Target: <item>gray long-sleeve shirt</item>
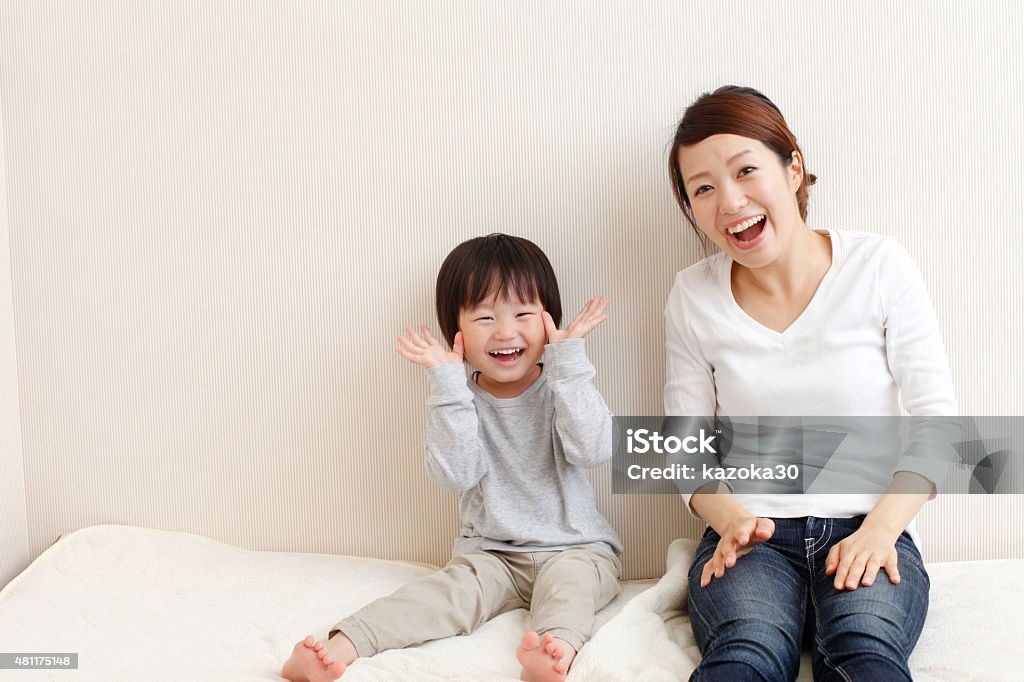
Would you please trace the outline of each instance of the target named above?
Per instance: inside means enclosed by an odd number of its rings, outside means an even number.
[[[517,551],[552,551],[577,546],[598,546],[618,556],[622,551],[621,541],[607,520],[596,508],[595,495],[585,471],[611,458],[613,417],[592,381],[596,371],[585,355],[583,339],[568,339],[546,346],[541,376],[521,395],[508,399],[497,398],[467,379],[462,364],[447,364],[427,369],[429,392],[426,437],[426,471],[436,484],[460,494],[460,511],[463,527],[452,553],[457,555],[478,549]]]

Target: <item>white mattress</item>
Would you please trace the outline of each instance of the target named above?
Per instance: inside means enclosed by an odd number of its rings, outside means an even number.
[[[434,568],[424,565],[340,556],[248,551],[189,534],[119,526],[94,526],[62,538],[0,593],[0,652],[78,652],[79,669],[54,671],[0,671],[0,680],[279,680],[278,673],[294,643],[311,633],[321,638],[339,618]],[[1024,611],[1024,560],[931,564],[932,605],[922,638],[911,662],[915,680],[1020,680],[1024,634],[1018,615]],[[687,677],[699,658],[683,607],[686,568],[693,553],[690,541],[677,541],[669,548],[668,571],[662,581],[626,584],[622,595],[599,614],[600,630],[579,655],[569,680],[672,680]],[[519,677],[514,650],[526,624],[526,611],[519,610],[498,617],[469,636],[447,639],[358,661],[345,675],[344,680],[507,680]],[[810,679],[806,655],[800,680]]]

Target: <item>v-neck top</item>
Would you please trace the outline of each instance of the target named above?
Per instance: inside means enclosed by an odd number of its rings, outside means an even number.
[[[731,284],[732,258],[720,252],[678,273],[666,306],[667,376],[664,395],[666,415],[751,417],[764,416],[896,416],[951,416],[958,410],[941,333],[921,274],[906,250],[892,237],[845,230],[820,230],[832,240],[832,264],[805,310],[781,333],[756,322],[736,303]],[[863,500],[839,504],[835,498],[864,496],[829,495],[833,502],[811,504],[813,495],[766,495],[751,512],[763,516],[794,516],[813,515],[850,516],[870,511],[873,501]],[[904,465],[902,460],[898,470],[912,469],[934,481],[936,474]],[[880,493],[892,477],[879,476]]]
[[[763,325],[748,314],[737,302],[732,287],[732,273],[734,260],[727,257],[720,259],[726,261],[718,270],[718,275],[722,278],[721,287],[734,311],[747,320],[755,333],[762,333],[784,337],[787,333],[791,336],[798,334],[800,326],[813,319],[822,299],[826,299],[836,271],[835,262],[841,261],[843,245],[841,238],[832,237],[828,230],[814,230],[829,237],[832,244],[832,259],[831,264],[804,310],[790,324],[786,329],[780,332]]]

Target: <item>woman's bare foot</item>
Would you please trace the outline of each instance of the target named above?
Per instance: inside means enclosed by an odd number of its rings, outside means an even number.
[[[549,632],[541,639],[535,631],[525,633],[517,650],[517,658],[522,666],[521,679],[528,682],[561,682],[565,680],[570,666],[577,652],[567,641],[552,637]]]
[[[326,646],[310,635],[295,645],[291,656],[282,668],[282,677],[293,682],[331,682],[339,678],[347,668],[345,661],[334,657]],[[335,639],[345,636],[340,633]]]

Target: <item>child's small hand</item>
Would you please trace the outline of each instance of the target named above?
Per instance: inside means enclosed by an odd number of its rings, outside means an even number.
[[[426,325],[421,325],[422,336],[414,331],[412,327],[406,327],[406,336],[398,336],[399,347],[397,351],[403,358],[415,364],[428,368],[443,364],[456,364],[462,362],[464,349],[461,331],[457,333],[454,338],[452,351],[448,352],[443,347],[432,335]]]
[[[582,338],[608,318],[605,312],[611,301],[599,294],[588,301],[581,312],[569,325],[566,330],[558,330],[552,318],[548,312],[541,312],[548,338],[548,343],[552,344],[564,339]]]

